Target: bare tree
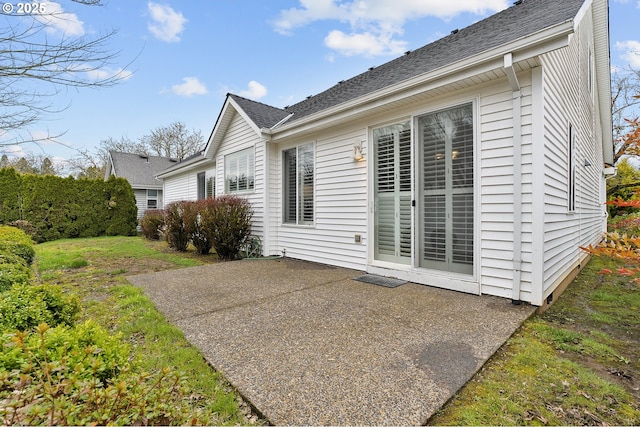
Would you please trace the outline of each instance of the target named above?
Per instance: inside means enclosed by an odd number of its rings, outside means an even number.
[[[34,138],[26,131],[27,127],[41,120],[47,115],[61,111],[66,107],[55,106],[54,99],[63,87],[86,88],[95,88],[112,86],[122,80],[125,72],[105,73],[105,68],[112,64],[118,54],[107,51],[107,41],[114,35],[115,29],[95,37],[64,34],[58,37],[48,34],[54,21],[69,18],[58,7],[45,10],[53,4],[24,2],[13,4],[7,2],[0,17],[0,39],[0,127],[9,137],[0,140],[0,147],[27,142],[37,142],[39,138]],[[101,0],[67,0],[75,3],[90,6],[101,5]],[[16,9],[27,4],[33,8],[29,14],[15,14]],[[55,136],[50,135],[40,139],[52,140]]]
[[[109,151],[113,151],[142,154],[148,155],[149,153],[146,147],[141,143],[132,141],[128,138],[123,136],[119,140],[112,137],[102,140],[94,152],[87,150],[78,150],[76,155],[69,159],[67,164],[72,173],[79,177],[88,178],[103,178],[105,173],[106,163],[108,160]]]
[[[142,145],[146,147],[150,154],[171,158],[182,159],[197,152],[203,148],[203,137],[200,131],[188,131],[184,123],[177,121],[166,126],[162,126],[151,131],[151,133],[140,138]]]
[[[633,119],[639,116],[637,109],[640,104],[640,70],[630,69],[623,72],[616,72],[612,73],[612,111],[614,146],[614,164],[625,155],[634,155],[628,148],[628,141],[624,137],[633,131]]]

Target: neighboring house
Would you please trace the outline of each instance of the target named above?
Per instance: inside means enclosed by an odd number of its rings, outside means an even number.
[[[608,18],[607,0],[524,0],[501,12],[421,48],[336,85],[297,104],[280,109],[228,94],[202,156],[161,173],[167,200],[195,199],[198,177],[214,177],[215,194],[236,194],[247,198],[255,209],[253,231],[261,238],[265,255],[280,254],[475,294],[488,294],[541,305],[586,262],[586,256],[578,247],[598,242],[606,226],[605,176],[613,171]]]
[[[138,210],[138,220],[142,217],[147,209],[161,209],[164,207],[163,198],[162,181],[156,178],[157,174],[177,163],[175,159],[157,156],[150,156],[138,154],[110,151],[106,167],[105,180],[112,175],[126,179],[133,188]]]

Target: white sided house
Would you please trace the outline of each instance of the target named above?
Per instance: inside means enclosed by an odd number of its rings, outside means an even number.
[[[236,194],[247,198],[255,208],[253,233],[262,239],[264,255],[279,254],[404,279],[418,283],[477,294],[489,294],[540,305],[587,260],[579,247],[598,242],[606,226],[605,175],[612,170],[612,139],[608,20],[607,0],[524,0],[497,14],[346,81],[292,106],[277,108],[228,94],[202,157],[163,172],[165,201],[198,198],[201,190],[215,195]]]
[[[136,201],[137,211],[137,217],[139,221],[146,210],[153,209],[161,209],[164,207],[163,196],[163,182],[155,177],[158,173],[170,167],[176,163],[175,159],[158,156],[154,156],[132,153],[128,153],[113,151],[109,151],[104,179],[106,180],[112,175],[116,177],[125,178],[133,188]]]

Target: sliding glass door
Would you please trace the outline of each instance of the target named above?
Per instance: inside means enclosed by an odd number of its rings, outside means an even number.
[[[427,268],[467,274],[473,274],[474,221],[473,112],[471,104],[439,111],[419,117],[416,121],[420,167],[418,177],[418,232],[419,266]]]

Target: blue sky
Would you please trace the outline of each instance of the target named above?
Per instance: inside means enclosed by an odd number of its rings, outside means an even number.
[[[154,129],[179,120],[190,129],[201,131],[205,139],[209,136],[227,93],[231,92],[275,106],[283,107],[320,92],[336,83],[440,38],[511,5],[512,0],[268,0],[172,0],[168,1],[108,0],[103,7],[89,7],[63,0],[44,3],[47,12],[56,11],[55,19],[50,20],[50,37],[85,35],[90,37],[116,29],[117,33],[109,42],[108,49],[119,52],[116,62],[101,71],[105,75],[119,71],[125,80],[112,88],[63,90],[50,102],[64,110],[46,116],[25,132],[35,136],[65,133],[54,142],[3,147],[5,152],[18,156],[28,152],[52,156],[60,161],[73,156],[76,149],[93,149],[103,139],[127,137],[134,141]],[[611,64],[616,68],[640,67],[640,0],[610,0]]]

